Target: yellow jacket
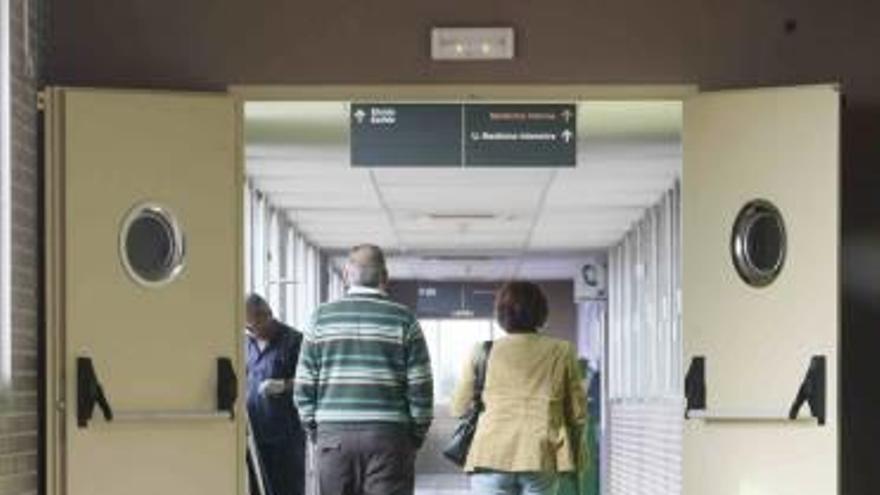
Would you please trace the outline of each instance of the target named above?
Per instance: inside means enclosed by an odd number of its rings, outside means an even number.
[[[480,468],[508,472],[556,472],[577,471],[586,455],[579,446],[579,435],[587,420],[585,392],[574,348],[568,342],[538,334],[511,334],[495,341],[490,356],[483,398],[486,408],[481,415],[465,468],[468,473]],[[466,412],[471,403],[474,380],[474,366],[479,346],[464,367],[452,399],[451,411],[454,416],[460,416]]]

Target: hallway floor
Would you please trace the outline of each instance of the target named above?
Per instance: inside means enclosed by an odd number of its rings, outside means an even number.
[[[416,495],[470,495],[469,486],[467,476],[460,474],[418,474],[416,477]]]

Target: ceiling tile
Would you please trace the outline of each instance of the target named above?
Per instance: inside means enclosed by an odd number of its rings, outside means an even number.
[[[555,258],[564,253],[606,247],[617,242],[629,228],[679,177],[681,165],[681,102],[655,101],[647,102],[583,102],[578,104],[578,167],[549,170],[533,168],[354,168],[349,165],[348,103],[249,102],[246,107],[246,167],[249,178],[313,240],[328,249],[345,249],[359,242],[374,242],[394,250],[406,249],[410,252],[520,253],[529,239],[528,251],[552,253]],[[464,269],[472,275],[510,274],[511,270],[526,270],[519,258],[495,263],[407,264],[408,273],[462,276]],[[559,267],[545,269],[545,273],[563,272]],[[436,215],[458,215],[458,218],[438,219]],[[543,265],[536,263],[530,270],[540,272]]]

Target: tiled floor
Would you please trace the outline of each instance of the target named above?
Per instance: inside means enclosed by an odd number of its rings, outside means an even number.
[[[442,489],[420,488],[416,488],[415,495],[471,495],[471,492],[467,489]]]
[[[469,495],[468,477],[464,475],[459,467],[454,465],[442,456],[442,452],[458,425],[459,421],[451,416],[445,405],[438,405],[435,411],[435,419],[425,443],[418,453],[416,461],[416,495]]]
[[[460,474],[449,474],[431,475],[421,474],[416,476],[416,495],[470,495],[467,477]]]

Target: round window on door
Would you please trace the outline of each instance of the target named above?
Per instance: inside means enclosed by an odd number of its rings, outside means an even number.
[[[136,207],[128,214],[123,222],[120,234],[120,254],[123,266],[132,280],[140,285],[148,287],[160,287],[173,281],[183,270],[185,263],[185,245],[183,232],[175,217],[169,210],[155,204],[147,204]]]
[[[732,231],[731,249],[734,265],[741,278],[751,287],[765,287],[773,283],[782,271],[787,253],[787,238],[784,220],[778,208],[767,200],[754,200],[745,205],[738,214]]]

